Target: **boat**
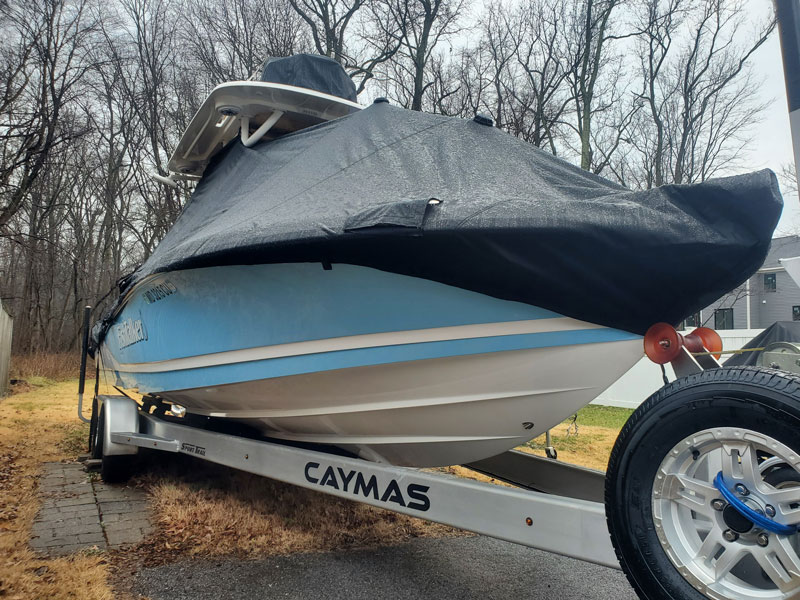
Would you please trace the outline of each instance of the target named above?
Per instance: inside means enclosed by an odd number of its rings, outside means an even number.
[[[429,281],[353,265],[299,263],[200,268],[155,275],[134,289],[103,345],[102,364],[114,372],[114,383],[125,389],[138,388],[199,415],[231,419],[253,426],[266,436],[298,442],[336,445],[368,459],[402,465],[450,465],[491,456],[528,441],[584,406],[643,355],[640,336],[579,321],[528,305],[507,301]],[[575,373],[569,379],[562,377],[565,367]]]
[[[179,219],[146,262],[121,284],[120,298],[94,330],[100,376],[128,395],[163,404],[199,423],[236,423],[266,438],[291,444],[332,446],[367,460],[416,467],[462,464],[493,456],[532,440],[593,400],[643,356],[642,335],[656,321],[675,323],[745,281],[762,264],[783,205],[774,175],[769,170],[697,184],[633,192],[499,131],[486,116],[470,120],[407,111],[380,98],[361,110],[342,104],[344,114],[250,144],[252,115],[237,120],[241,136],[210,137],[216,122],[204,115],[177,146],[184,149],[196,139],[206,140],[191,169],[203,176]],[[325,73],[323,77],[309,76],[291,93],[297,97],[347,89],[349,78],[333,61],[301,54],[274,62],[270,73]],[[225,111],[233,117],[238,109],[225,100]]]

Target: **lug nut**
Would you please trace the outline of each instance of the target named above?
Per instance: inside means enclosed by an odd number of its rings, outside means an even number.
[[[776,513],[776,510],[774,506],[770,505],[766,505],[765,508],[765,515],[771,518],[775,517]]]
[[[749,491],[745,485],[741,483],[737,483],[734,487],[735,487],[736,492],[743,496],[747,496],[750,492]]]
[[[714,499],[711,503],[712,508],[716,511],[720,512],[724,510],[726,508],[727,504],[724,500],[720,499]]]
[[[758,534],[757,538],[757,542],[759,546],[763,547],[767,546],[769,542],[769,538],[767,534],[762,532],[763,533]]]
[[[723,537],[726,541],[730,542],[734,542],[738,540],[739,536],[739,534],[734,531],[730,529],[728,529],[723,532]]]

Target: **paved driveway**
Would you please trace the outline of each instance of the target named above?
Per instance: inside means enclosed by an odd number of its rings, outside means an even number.
[[[218,600],[260,598],[373,600],[386,598],[401,600],[478,599],[635,600],[636,596],[622,572],[483,537],[443,539],[418,539],[406,545],[365,550],[284,556],[259,561],[221,560],[197,560],[142,570],[134,577],[134,591],[156,600]]]

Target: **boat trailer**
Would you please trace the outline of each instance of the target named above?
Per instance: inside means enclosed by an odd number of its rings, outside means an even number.
[[[104,420],[100,428],[103,459],[114,456],[132,458],[140,447],[185,454],[207,461],[321,492],[504,540],[612,567],[619,568],[607,530],[604,507],[597,497],[602,488],[603,473],[513,451],[509,453],[512,465],[498,457],[468,466],[486,473],[505,463],[502,477],[529,489],[518,489],[420,469],[399,467],[196,428],[144,413],[135,401],[124,396],[98,396]],[[563,491],[575,490],[572,497],[530,490],[540,485],[550,491],[561,491],[558,481],[564,482]]]
[[[513,487],[477,481],[432,470],[393,466],[343,455],[336,449],[298,447],[282,441],[217,431],[213,420],[198,420],[179,407],[155,398],[138,402],[124,395],[100,395],[96,384],[92,407],[90,450],[101,462],[101,475],[107,482],[127,479],[140,448],[179,453],[298,486],[534,548],[622,570],[641,597],[650,600],[704,599],[733,600],[752,598],[786,600],[800,595],[800,453],[796,447],[800,415],[800,377],[770,369],[721,367],[718,361],[721,341],[715,332],[700,328],[685,336],[665,324],[656,324],[644,337],[645,354],[658,364],[670,363],[678,379],[665,385],[641,405],[620,432],[605,473],[514,450],[463,466],[507,483]],[[80,387],[82,404],[86,370],[82,369]]]
[[[95,453],[108,467],[103,476],[111,480],[125,477],[127,459],[133,459],[140,448],[185,454],[211,462],[302,487],[515,543],[614,568],[620,569],[608,532],[603,497],[605,473],[514,450],[463,466],[515,486],[510,487],[468,479],[430,470],[392,466],[317,450],[311,450],[183,425],[178,417],[162,417],[147,413],[134,399],[120,395],[97,395],[95,406],[102,421],[96,432]],[[704,367],[684,349],[674,366],[682,373],[699,372]],[[717,362],[710,355],[700,358],[704,363]]]

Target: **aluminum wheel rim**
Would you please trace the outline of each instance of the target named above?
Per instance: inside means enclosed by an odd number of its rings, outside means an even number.
[[[780,535],[755,529],[738,535],[738,539],[731,541],[723,536],[731,531],[730,520],[715,501],[723,497],[713,484],[714,477],[721,471],[726,481],[746,486],[747,495],[742,497],[751,508],[763,511],[775,509],[774,521],[786,525],[800,526],[800,455],[772,437],[751,430],[739,428],[712,428],[689,436],[672,448],[659,467],[653,484],[652,506],[655,529],[663,549],[680,574],[697,590],[714,600],[736,600],[744,597],[771,600],[787,600],[800,595],[800,534]],[[793,469],[797,482],[775,486],[766,481],[774,468]],[[762,545],[764,538],[760,534],[767,534],[767,546]]]

